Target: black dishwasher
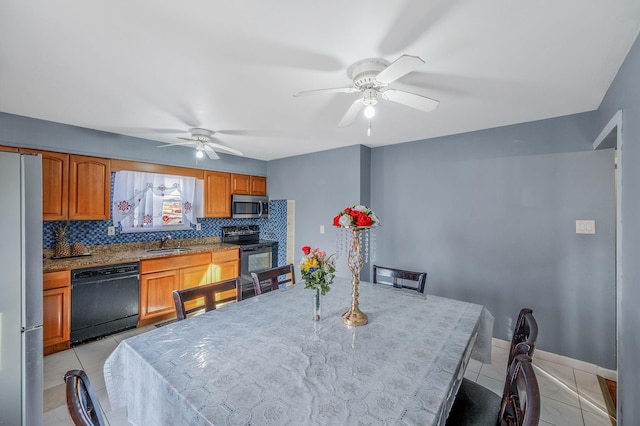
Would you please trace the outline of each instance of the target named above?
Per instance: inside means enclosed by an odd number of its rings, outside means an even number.
[[[139,262],[72,270],[71,287],[71,331],[70,340],[72,344],[104,336],[128,329],[136,327],[138,321],[139,295]]]

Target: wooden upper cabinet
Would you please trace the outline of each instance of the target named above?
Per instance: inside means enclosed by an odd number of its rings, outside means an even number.
[[[230,196],[231,182],[231,174],[223,172],[205,171],[204,175],[205,195],[205,217],[210,218],[216,217],[227,218],[231,216],[231,200]]]
[[[241,174],[231,174],[232,184],[232,188],[231,193],[234,194],[257,195],[266,195],[266,177],[245,175]]]
[[[52,152],[41,152],[42,156],[42,178],[43,184],[42,188],[43,200],[43,220],[48,221],[55,221],[66,220],[68,217],[68,194],[69,172],[69,155]]]
[[[267,192],[266,183],[266,177],[258,176],[251,176],[250,183],[251,181],[251,195],[259,195],[266,196]]]
[[[69,155],[69,213],[68,215],[70,220],[106,220],[110,218],[110,192],[111,180],[110,161],[107,159],[74,155]]]
[[[250,175],[235,174],[231,174],[231,184],[232,188],[231,193],[234,194],[244,194],[249,195],[251,187],[250,186]]]

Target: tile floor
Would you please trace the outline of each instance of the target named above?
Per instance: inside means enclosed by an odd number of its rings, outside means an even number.
[[[124,408],[112,410],[109,403],[102,371],[105,360],[122,339],[153,329],[154,325],[131,330],[44,357],[44,422],[46,426],[73,425],[66,410],[63,377],[66,371],[76,368],[85,370],[97,395],[106,419],[110,426],[129,425]],[[542,397],[542,410],[540,426],[611,426],[603,396],[596,376],[590,373],[534,357],[534,363]],[[502,347],[493,345],[492,364],[483,364],[473,360],[469,363],[465,376],[501,394],[506,372],[507,350]]]

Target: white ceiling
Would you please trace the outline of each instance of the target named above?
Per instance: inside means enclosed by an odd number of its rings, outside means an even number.
[[[374,147],[589,111],[597,108],[640,29],[640,0],[430,0],[408,1],[372,0],[245,0],[241,1],[197,0],[173,1],[143,0],[3,0],[0,5],[0,111],[165,142],[176,142],[194,125],[216,130],[219,142],[243,151],[247,157],[268,160],[355,144]],[[440,106],[434,112],[424,113],[390,101],[379,102],[369,138],[366,119],[361,116],[348,128],[336,126],[358,94],[326,94],[304,97],[291,96],[299,91],[352,85],[345,71],[354,61],[377,56],[392,61],[404,54],[419,56],[427,62],[418,70],[396,81],[392,86],[440,100]]]

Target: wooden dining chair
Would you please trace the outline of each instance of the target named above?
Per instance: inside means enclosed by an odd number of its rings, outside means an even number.
[[[530,355],[524,354],[519,354],[515,356],[510,368],[507,379],[507,383],[501,404],[500,412],[498,417],[500,425],[537,426],[539,422],[541,409],[541,400],[539,387]]]
[[[495,425],[495,420],[494,413],[485,407],[495,407],[495,402],[498,395],[492,391],[470,380],[463,378],[450,414],[450,418],[452,417],[458,421],[467,421],[467,423],[460,423],[460,425],[479,425],[483,424],[480,420],[474,422],[464,416],[469,416],[475,411],[480,410],[480,412],[472,415],[480,418],[484,416],[489,416],[485,420],[493,420]],[[507,367],[506,377],[508,382],[511,367],[516,356],[523,354],[527,355],[531,359],[533,355],[538,334],[538,326],[531,308],[522,308],[519,313],[515,323],[510,346]],[[447,424],[456,425],[459,423],[449,422]],[[507,392],[506,383],[504,392]]]
[[[86,374],[83,370],[69,370],[64,376],[66,388],[66,402],[68,411],[75,426],[105,426],[106,424],[96,397]]]
[[[511,362],[506,378],[502,397],[474,382],[470,385],[459,389],[457,395],[446,422],[446,426],[482,426],[489,425],[512,426],[537,426],[540,418],[540,391],[530,357],[527,353],[530,349],[526,343],[521,343],[515,348],[516,355]]]
[[[526,343],[529,348],[528,355],[533,358],[533,355],[538,333],[538,325],[531,308],[522,308],[519,313],[518,317],[515,324],[510,347],[507,368],[511,365],[511,362],[516,354],[516,346],[521,343]]]
[[[205,312],[216,309],[216,305],[233,301],[239,302],[242,296],[240,278],[238,277],[232,279],[204,285],[180,290],[173,290],[174,305],[176,310],[177,320],[185,320],[189,315],[199,311],[204,310]],[[198,299],[203,299],[203,303],[199,303]]]
[[[257,272],[252,272],[251,274],[254,290],[256,295],[259,295],[266,291],[277,290],[281,284],[286,284],[288,283],[295,284],[295,276],[293,264],[290,264],[273,268]],[[265,287],[261,284],[267,281],[269,285]]]
[[[381,283],[391,285],[394,287],[412,289],[421,293],[425,292],[427,273],[425,272],[416,272],[381,266],[377,265],[373,265],[373,283]],[[406,281],[415,282],[415,285],[407,285]]]
[[[538,326],[532,311],[530,308],[522,308],[516,321],[509,350],[508,361],[506,367],[506,377],[509,373],[509,369],[515,356],[522,353],[523,349],[526,349],[526,354],[531,358],[533,355],[538,334]],[[494,392],[466,378],[463,378],[458,393],[463,399],[466,395],[470,398],[484,401],[493,399]]]

